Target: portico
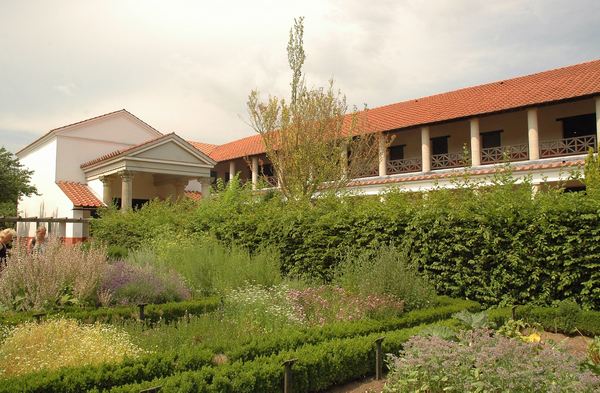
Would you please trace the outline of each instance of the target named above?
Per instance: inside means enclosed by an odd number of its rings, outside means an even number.
[[[210,171],[216,162],[206,155],[175,134],[169,134],[145,143],[120,151],[110,153],[81,165],[87,181],[91,185],[96,181],[101,182],[103,203],[107,205],[118,204],[124,211],[137,206],[146,201],[156,198],[163,200],[170,199],[175,200],[182,197],[186,188],[200,188],[205,196],[210,191]]]

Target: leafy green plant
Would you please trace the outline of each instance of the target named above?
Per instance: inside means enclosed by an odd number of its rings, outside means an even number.
[[[422,308],[432,305],[436,295],[435,291],[429,281],[419,273],[416,267],[410,264],[403,253],[397,248],[390,246],[383,246],[379,250],[363,253],[355,257],[351,255],[340,265],[334,281],[347,290],[366,296],[371,295],[384,295],[391,296],[404,301],[407,310]]]
[[[471,329],[491,328],[491,324],[488,317],[488,313],[485,311],[474,313],[464,310],[463,310],[453,315],[453,318],[457,319],[463,323],[463,324]]]

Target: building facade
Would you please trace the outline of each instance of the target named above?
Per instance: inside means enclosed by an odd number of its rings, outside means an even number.
[[[600,128],[600,60],[590,62],[406,101],[368,110],[369,132],[378,134],[380,142],[377,167],[366,168],[364,176],[353,180],[349,186],[358,193],[377,194],[392,186],[411,191],[427,190],[435,186],[450,187],[457,171],[468,173],[475,179],[485,179],[495,172],[499,165],[508,165],[516,178],[529,178],[535,186],[557,183],[578,188],[580,183],[570,180],[572,171],[581,167],[589,149],[597,150]],[[52,130],[17,153],[22,163],[34,172],[32,180],[42,195],[20,200],[19,211],[23,216],[88,217],[98,207],[114,202],[126,210],[152,199],[180,198],[186,195],[196,198],[210,191],[210,183],[219,177],[227,182],[235,176],[258,187],[260,177],[265,178],[267,186],[276,186],[276,174],[269,163],[260,136],[256,135],[219,145],[187,141],[174,134],[164,135],[125,110],[122,110]],[[67,239],[85,239],[87,228],[78,224],[66,224],[55,231]],[[19,234],[32,236],[34,229],[24,224],[19,226]]]

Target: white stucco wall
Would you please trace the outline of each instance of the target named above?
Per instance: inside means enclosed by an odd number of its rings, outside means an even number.
[[[58,159],[56,173],[56,179],[74,181],[85,183],[85,176],[79,165],[85,162],[92,160],[106,154],[148,141],[157,137],[157,135],[126,114],[116,114],[112,116],[84,123],[74,128],[68,128],[58,133]]]
[[[41,216],[66,217],[72,217],[72,203],[64,194],[55,183],[56,173],[57,142],[55,138],[33,150],[18,157],[20,161],[27,169],[34,171],[31,180],[31,184],[35,185],[40,195],[34,195],[22,198],[18,204],[18,214],[25,217]],[[19,235],[24,236],[32,236],[35,232],[35,224],[20,223],[18,226]],[[62,229],[64,232],[64,225]]]

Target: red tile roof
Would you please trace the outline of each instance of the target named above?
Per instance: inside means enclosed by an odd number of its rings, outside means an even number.
[[[184,193],[186,197],[187,197],[195,201],[201,200],[202,198],[202,193],[198,191],[185,191]]]
[[[465,174],[465,170],[458,169],[442,173],[418,174],[410,176],[393,177],[395,176],[367,179],[360,179],[350,182],[348,187],[392,184],[418,181],[435,180],[446,178],[451,178],[460,175]],[[512,172],[517,172],[572,167],[583,167],[585,160],[573,160],[571,161],[557,161],[546,163],[542,163],[519,165],[515,165],[511,167]],[[485,169],[467,170],[466,173],[470,175],[490,175],[495,173],[500,169],[497,165]]]
[[[57,181],[56,183],[63,192],[71,201],[75,207],[100,207],[105,205],[98,199],[87,185],[82,183],[66,181]]]
[[[377,132],[409,128],[464,118],[518,109],[577,98],[598,95],[600,91],[600,60],[588,62],[501,81],[466,88],[371,109],[368,112],[369,132]],[[211,157],[217,161],[222,161],[264,153],[264,146],[259,135],[254,135],[219,146],[210,153]]]
[[[212,151],[214,151],[218,146],[218,145],[199,142],[193,141],[186,141],[189,143],[197,149],[201,151],[203,153],[207,155],[210,155]]]

